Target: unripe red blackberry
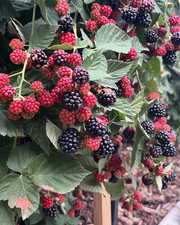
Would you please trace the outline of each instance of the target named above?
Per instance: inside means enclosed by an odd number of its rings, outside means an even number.
[[[23,110],[23,102],[20,100],[15,100],[11,102],[8,109],[8,112],[12,114],[17,115],[21,114]]]
[[[180,24],[180,18],[177,14],[176,16],[176,13],[173,13],[169,18],[169,22],[171,26],[178,25]]]
[[[152,21],[151,16],[149,13],[140,12],[137,14],[136,23],[136,24],[146,28],[151,26]]]
[[[72,17],[68,14],[63,16],[62,16],[58,22],[60,30],[60,31],[67,32],[71,31],[73,26],[73,21]]]
[[[88,147],[90,150],[95,151],[99,149],[101,141],[101,138],[99,137],[94,137],[96,138],[90,137],[88,138],[87,138],[85,143],[86,147]]]
[[[11,100],[16,93],[16,91],[14,87],[10,85],[8,85],[4,86],[4,87],[0,89],[0,99],[5,100]]]
[[[55,70],[54,72],[54,67],[51,65],[45,65],[42,70],[42,74],[47,78],[51,80],[54,80],[56,77]]]
[[[74,91],[70,92],[68,92],[63,95],[62,100],[63,107],[70,111],[76,111],[82,106],[83,102],[83,101],[80,94],[78,93],[80,92]]]
[[[155,52],[156,52],[156,55],[161,56],[162,56],[166,55],[167,51],[165,47],[163,46],[159,46],[161,47],[157,48]]]
[[[159,37],[157,31],[153,30],[150,30],[145,33],[145,38],[148,43],[154,43],[158,41]]]
[[[40,103],[33,97],[29,96],[27,96],[23,102],[23,110],[27,113],[36,113],[38,112],[40,107]]]
[[[76,38],[74,34],[70,32],[66,32],[68,33],[61,33],[61,34],[59,38],[60,45],[61,44],[66,44],[64,43],[74,46],[76,45]]]
[[[83,84],[87,83],[89,80],[89,74],[87,70],[83,67],[79,66],[75,67],[75,68],[73,72],[73,79],[75,83],[83,85],[81,84]]]
[[[163,151],[160,145],[155,145],[151,148],[150,149],[150,154],[153,158],[157,158],[163,155]]]
[[[128,8],[124,8],[122,12],[122,19],[126,21],[127,23],[131,24],[135,24],[137,17],[137,10],[133,9],[135,8],[130,7]]]
[[[112,12],[112,8],[111,7],[107,5],[103,5],[100,9],[101,16],[102,15],[107,17],[111,17],[110,16]]]
[[[67,63],[71,66],[74,67],[78,66],[82,63],[82,59],[80,54],[76,53],[70,53],[72,54],[68,55],[67,59]]]
[[[2,88],[8,85],[10,81],[9,76],[9,75],[4,73],[0,73],[0,88]]]
[[[81,85],[79,91],[80,93],[84,95],[88,95],[90,92],[91,87],[89,83],[84,83],[86,84]]]
[[[68,128],[68,130],[67,128],[59,138],[58,140],[59,148],[60,150],[64,152],[73,153],[77,151],[80,146],[80,142],[81,140],[79,131],[78,131],[74,128]]]
[[[154,125],[152,121],[150,120],[146,120],[142,122],[141,125],[148,135],[149,134],[153,134],[154,132]]]
[[[116,94],[113,90],[106,88],[103,89],[99,92],[97,96],[98,100],[98,102],[104,106],[108,106],[114,104],[116,101]]]
[[[166,35],[167,31],[166,27],[160,26],[157,31],[159,36],[162,37],[164,37]]]
[[[90,118],[87,122],[86,120],[85,125],[86,130],[90,135],[95,136],[105,136],[103,135],[107,134],[107,130],[105,126],[104,126],[100,123],[99,123],[95,117]]]
[[[36,93],[41,92],[45,89],[44,88],[43,83],[40,81],[35,81],[31,83],[31,88],[33,92],[38,92]]]
[[[176,61],[177,57],[175,51],[168,51],[163,57],[163,63],[167,65],[173,65]]]
[[[10,55],[10,59],[12,63],[19,65],[24,63],[27,57],[27,52],[20,49],[15,49]]]
[[[60,120],[63,124],[72,125],[76,123],[76,112],[71,112],[66,109],[63,109],[59,114],[59,118]]]
[[[11,40],[9,44],[9,47],[14,50],[15,49],[23,49],[24,47],[24,43],[19,39],[17,39],[15,38]]]
[[[148,115],[150,118],[161,117],[166,117],[167,115],[166,110],[163,104],[158,103],[154,103],[148,110]]]
[[[90,108],[95,106],[97,103],[97,99],[95,95],[93,94],[89,94],[91,95],[87,95],[83,97],[83,101],[85,106],[90,107]]]
[[[89,32],[93,32],[96,31],[97,27],[97,25],[96,21],[92,20],[88,20],[86,23],[86,28]]]
[[[64,15],[69,13],[70,11],[70,7],[67,0],[58,0],[56,5],[54,9],[61,15]]]
[[[100,28],[103,24],[104,25],[109,23],[109,19],[105,16],[100,16],[97,20],[97,24]]]
[[[43,90],[43,91],[37,94],[37,98],[40,103],[41,106],[45,107],[49,107],[53,106],[54,102],[53,98],[50,93],[49,91],[45,90]]]
[[[63,50],[56,50],[52,55],[53,60],[55,64],[59,66],[63,66],[67,64],[67,61],[68,53]]]
[[[94,10],[95,9],[100,11],[101,7],[101,5],[100,4],[95,2],[95,3],[92,4],[91,9]]]
[[[60,77],[72,77],[73,70],[70,68],[66,66],[62,66],[58,68],[57,72]]]
[[[88,120],[89,120],[92,115],[92,114],[91,110],[87,107],[81,107],[77,113],[77,118],[80,122],[84,122]]]
[[[31,60],[32,66],[36,68],[37,69],[38,69],[47,64],[48,58],[44,51],[42,49],[38,48],[39,49],[34,49],[31,54]]]
[[[45,196],[41,197],[41,203],[43,208],[47,209],[51,208],[54,204],[54,201],[52,197],[50,196]]]
[[[59,87],[60,93],[60,94],[64,94],[65,92],[72,91],[74,87],[74,85],[73,80],[69,77],[62,77],[57,83],[57,87]]]
[[[180,32],[177,32],[173,33],[173,34],[171,38],[171,42],[176,46],[180,45]]]
[[[140,7],[140,11],[142,12],[146,12],[151,13],[154,9],[156,4],[155,4],[154,0],[142,0],[142,3]]]
[[[94,9],[91,11],[91,16],[95,21],[99,20],[100,16],[101,18],[100,10]]]
[[[111,154],[115,151],[115,147],[113,143],[112,142],[111,137],[110,139],[109,135],[106,135],[102,136],[102,139],[100,144],[100,148],[96,151],[95,150],[94,154],[99,155],[107,155]]]

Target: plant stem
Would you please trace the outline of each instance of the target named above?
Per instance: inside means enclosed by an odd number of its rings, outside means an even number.
[[[15,73],[9,76],[9,77],[13,77],[18,75],[22,73],[22,71]]]

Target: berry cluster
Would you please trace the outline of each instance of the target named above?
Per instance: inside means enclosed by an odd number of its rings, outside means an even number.
[[[112,12],[113,11],[111,7],[109,5],[105,5],[101,6],[101,5],[97,3],[93,3],[91,9],[91,19],[86,22],[86,27],[87,31],[92,32],[94,32],[103,25],[108,24],[116,24],[116,22],[115,20],[111,18]]]
[[[116,86],[117,85],[116,93],[118,97],[131,98],[134,94],[134,88],[132,86],[131,80],[126,76],[122,78],[117,82]]]
[[[124,197],[120,198],[120,201],[122,205],[121,207],[124,209],[126,209],[128,211],[134,211],[138,210],[143,209],[141,202],[142,202],[142,197],[141,192],[137,191],[136,192],[135,190],[133,194],[128,194]]]

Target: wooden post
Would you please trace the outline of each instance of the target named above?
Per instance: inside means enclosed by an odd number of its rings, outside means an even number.
[[[95,193],[94,196],[94,225],[110,225],[112,224],[111,219],[111,199],[109,194],[103,194]]]

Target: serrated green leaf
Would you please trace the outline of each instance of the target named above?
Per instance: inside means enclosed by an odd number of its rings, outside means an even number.
[[[8,200],[8,204],[10,208],[15,208],[13,207],[20,208],[21,210],[22,218],[25,219],[27,218],[35,212],[39,206],[39,194],[36,187],[32,184],[31,180],[21,175],[20,176],[15,174],[9,174],[1,179],[0,182],[0,199],[3,200]]]
[[[16,225],[15,220],[15,215],[10,208],[6,206],[4,202],[3,204],[1,201],[0,206],[0,211],[1,225]]]
[[[49,120],[47,120],[46,126],[46,130],[47,136],[51,142],[55,147],[57,150],[58,148],[58,139],[59,137],[62,133],[62,131],[53,123]]]
[[[106,189],[107,192],[111,195],[111,199],[113,200],[117,200],[121,197],[123,196],[124,190],[124,181],[121,179],[120,181],[119,179],[117,183],[109,183],[111,182],[104,183],[104,185]]]
[[[84,21],[88,20],[88,15],[85,10],[83,0],[72,0],[71,3],[77,12],[79,12],[79,13]]]
[[[100,80],[106,75],[107,67],[107,63],[106,59],[104,55],[98,51],[88,56],[87,56],[83,62],[82,66],[86,68],[88,71],[90,75],[90,80],[95,81]]]
[[[96,193],[103,193],[103,191],[102,187],[100,183],[96,182],[95,178],[93,174],[92,174],[90,175],[89,175],[83,179],[83,180],[80,184],[80,188],[85,191]]]
[[[161,192],[163,184],[162,181],[162,177],[160,176],[156,176],[155,178],[156,184],[158,188],[159,191]]]
[[[107,25],[103,25],[97,32],[95,38],[96,48],[102,52],[110,50],[111,51],[126,53],[130,50],[132,41],[131,39],[125,32],[115,25],[111,24],[105,24]]]
[[[8,168],[14,171],[22,173],[23,170],[27,168],[30,163],[35,159],[36,155],[32,148],[32,145],[28,144],[24,145],[16,146],[16,148],[11,151],[9,158],[7,162],[7,164]]]
[[[31,164],[28,168],[28,173],[31,174],[31,178],[36,185],[49,187],[49,190],[51,190],[55,192],[66,193],[72,191],[83,179],[85,177],[90,173],[82,167],[80,163],[70,155],[58,153],[53,155],[48,158],[43,155],[38,156]]]

